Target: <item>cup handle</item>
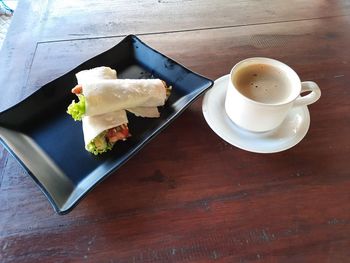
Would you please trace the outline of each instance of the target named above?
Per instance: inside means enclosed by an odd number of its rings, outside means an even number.
[[[305,96],[301,96],[296,99],[293,106],[295,107],[299,106],[303,106],[311,104],[315,102],[319,99],[321,95],[321,91],[319,87],[315,82],[311,81],[306,81],[301,83],[301,92],[311,91],[311,93]]]

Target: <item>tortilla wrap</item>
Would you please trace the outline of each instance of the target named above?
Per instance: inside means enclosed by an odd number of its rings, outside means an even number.
[[[131,108],[125,109],[128,111],[138,117],[156,118],[160,117],[160,114],[157,107],[133,107],[135,108]]]
[[[89,82],[93,82],[104,79],[117,79],[117,74],[116,70],[114,70],[108,67],[103,66],[101,67],[97,67],[92,69],[86,70],[81,71],[76,74],[76,77],[78,81],[78,84],[82,85],[85,83]],[[135,107],[133,108],[129,108],[126,110],[138,117],[156,118],[160,117],[160,114],[157,107]]]
[[[128,123],[127,116],[125,110],[120,110],[96,116],[87,116],[83,117],[82,122],[85,146],[86,146],[97,136],[104,131],[124,124]],[[116,79],[117,75],[116,71],[108,67],[99,67],[78,72],[76,76],[78,83],[83,85],[84,83],[98,81],[104,79]]]
[[[93,139],[106,130],[128,123],[127,115],[124,109],[119,111],[117,111],[96,116],[89,116],[83,117],[82,122],[85,146],[87,146]]]
[[[155,107],[164,105],[166,98],[166,93],[165,84],[159,79],[106,79],[92,82],[90,81],[83,83],[83,94],[86,100],[85,116],[93,116],[120,110],[131,109],[139,107]]]
[[[117,79],[117,74],[116,70],[110,69],[112,68],[101,66],[103,67],[97,67],[92,69],[86,70],[81,71],[76,74],[76,76],[78,83],[79,84],[83,85],[87,82],[92,82],[105,79]]]

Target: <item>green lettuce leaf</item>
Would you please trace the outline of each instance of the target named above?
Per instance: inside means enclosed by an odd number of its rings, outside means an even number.
[[[96,137],[87,145],[86,146],[86,150],[96,155],[106,152],[112,149],[114,144],[107,141],[105,136],[106,132],[107,131],[103,132]]]
[[[75,102],[74,99],[71,104],[68,106],[67,113],[70,114],[75,121],[79,120],[80,121],[85,113],[85,107],[86,101],[85,97],[81,94],[78,94],[78,96],[79,102]]]

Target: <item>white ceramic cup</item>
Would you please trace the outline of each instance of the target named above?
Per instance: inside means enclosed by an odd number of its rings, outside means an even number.
[[[321,92],[317,84],[311,81],[302,82],[294,70],[285,64],[279,61],[269,58],[255,57],[253,58],[249,58],[239,62],[232,68],[226,94],[225,105],[225,109],[227,114],[232,121],[240,127],[253,132],[263,132],[275,129],[283,122],[291,108],[294,107],[309,105],[317,101],[321,97]],[[277,67],[279,71],[281,71],[292,87],[289,92],[281,102],[273,103],[265,103],[254,100],[244,95],[236,88],[237,76],[235,76],[238,71],[243,68],[255,64],[262,64]],[[300,94],[307,91],[311,92],[304,96],[300,96]]]

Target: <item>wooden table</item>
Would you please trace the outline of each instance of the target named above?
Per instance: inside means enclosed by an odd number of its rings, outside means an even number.
[[[89,58],[115,45],[126,35],[134,33],[148,44],[198,73],[214,79],[226,74],[236,62],[247,57],[264,56],[278,59],[292,66],[303,80],[315,80],[323,90],[321,100],[310,107],[311,126],[307,135],[300,144],[289,150],[274,154],[255,154],[238,149],[221,140],[207,125],[202,115],[200,98],[169,127],[126,164],[96,188],[69,215],[61,216],[56,214],[43,194],[17,162],[0,145],[0,262],[212,262],[350,262],[350,47],[350,1],[342,0],[334,1],[314,0],[296,1],[164,0],[126,1],[36,1],[24,0],[19,3],[0,56],[0,111],[18,102],[49,81],[58,77]]]

